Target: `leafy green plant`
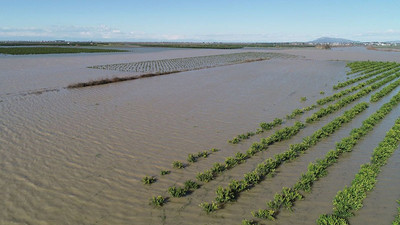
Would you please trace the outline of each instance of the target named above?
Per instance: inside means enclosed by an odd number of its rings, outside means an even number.
[[[301,102],[305,102],[307,99],[307,97],[301,97],[300,100]]]
[[[381,73],[390,70],[395,71],[399,71],[400,69],[400,68],[398,68],[400,65],[400,64],[394,63],[390,63],[392,64],[379,70],[374,71],[366,74],[367,75],[362,76],[339,83],[338,84],[333,86],[333,90],[334,88],[335,90],[349,85],[361,80],[366,79]]]
[[[306,138],[301,143],[290,145],[289,150],[275,155],[274,159],[269,158],[262,163],[258,164],[256,169],[248,173],[244,174],[244,178],[239,181],[234,180],[225,188],[219,186],[216,192],[218,196],[214,199],[222,206],[224,203],[235,201],[240,193],[253,187],[263,179],[270,173],[274,173],[276,168],[286,161],[295,159],[301,154],[324,138],[329,136],[337,130],[344,124],[350,122],[354,117],[362,112],[368,107],[368,103],[359,103],[351,109],[343,113],[343,115],[336,118]],[[291,208],[291,203],[300,198],[301,195],[295,189],[288,191],[282,194],[284,201],[279,206],[283,206],[286,208]],[[285,136],[280,136],[286,134],[286,132],[278,132],[276,137],[270,136],[278,140],[287,138]],[[233,165],[230,161],[237,163],[236,158],[228,158],[226,161],[226,165]],[[297,122],[297,126],[301,127],[304,125]],[[265,140],[265,144],[267,144],[268,140]]]
[[[214,177],[214,174],[212,170],[206,170],[206,171],[198,173],[196,177],[196,179],[203,182],[207,182],[211,181]]]
[[[146,176],[142,178],[142,182],[145,184],[151,184],[155,182],[156,180],[156,178],[152,176]]]
[[[200,185],[194,181],[190,180],[186,180],[188,181],[185,181],[184,185],[184,189],[187,190],[192,190],[200,188]]]
[[[400,225],[400,206],[398,208],[398,214],[395,218],[395,219],[392,223],[392,225]],[[396,202],[400,205],[400,200],[399,200]]]
[[[249,220],[245,219],[243,220],[242,221],[242,225],[256,225],[259,223],[253,220]]]
[[[272,220],[272,221],[275,220],[276,212],[273,210],[258,210],[260,211],[256,211],[252,212],[252,214],[253,216],[258,218]]]
[[[163,206],[166,201],[166,199],[164,197],[160,196],[154,196],[150,201],[151,204],[155,206]]]
[[[172,171],[167,170],[161,170],[160,174],[163,175],[171,174],[169,173]]]
[[[186,192],[185,188],[182,188],[173,186],[168,188],[168,192],[170,193],[172,197],[182,197],[186,195],[187,191]]]
[[[188,162],[193,163],[197,161],[197,157],[192,154],[189,154],[187,160]]]
[[[213,202],[212,203],[204,202],[205,203],[201,203],[200,206],[205,212],[210,213],[216,211],[218,208],[219,210],[219,205],[217,203]]]
[[[184,164],[182,162],[178,161],[174,161],[172,164],[173,167],[176,168],[180,169],[184,168]]]
[[[216,148],[213,148],[209,150],[212,152],[216,152],[220,151],[220,150]]]
[[[320,91],[320,94],[323,95],[326,93],[324,91]]]

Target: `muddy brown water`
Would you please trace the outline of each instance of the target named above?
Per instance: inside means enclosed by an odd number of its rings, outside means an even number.
[[[340,114],[336,113],[306,128],[292,139],[272,146],[267,152],[260,154],[209,183],[185,198],[172,200],[160,210],[149,205],[149,199],[155,195],[168,196],[165,189],[174,184],[180,185],[186,180],[195,178],[196,173],[209,168],[216,162],[221,162],[238,151],[244,152],[253,142],[271,134],[274,130],[256,136],[238,145],[227,144],[227,140],[238,134],[253,130],[263,121],[270,121],[276,117],[283,117],[294,109],[312,104],[321,97],[320,91],[325,91],[325,96],[333,93],[331,87],[339,81],[346,80],[345,60],[399,60],[399,54],[348,48],[331,51],[286,49],[277,51],[300,56],[294,59],[278,59],[212,68],[76,90],[63,89],[67,84],[120,74],[85,68],[93,65],[230,53],[250,50],[192,50],[182,49],[159,52],[114,54],[0,57],[0,188],[0,224],[239,224],[243,218],[251,218],[250,211],[263,207],[275,192],[296,182],[308,163],[320,157],[371,113],[391,97],[385,97],[335,134],[320,143],[299,159],[280,168],[276,177],[267,179],[253,189],[242,194],[236,203],[230,204],[215,214],[205,215],[197,205],[204,201],[211,201],[215,196],[215,190],[218,185],[226,185],[233,178],[238,179],[268,157],[287,148],[289,144],[296,143]],[[314,222],[318,213],[329,213],[333,196],[352,180],[360,165],[369,159],[370,153],[400,114],[398,107],[360,144],[360,150],[356,149],[335,166],[327,177],[317,183],[312,193],[296,205],[294,214],[283,212],[277,220],[278,224],[300,224],[299,218],[310,223]],[[391,178],[400,169],[396,152],[379,178],[385,182],[378,182],[376,192],[370,193],[374,199],[400,198],[397,188],[384,189],[386,185],[395,185],[399,181]],[[171,163],[175,160],[185,161],[188,154],[214,147],[222,150],[182,170],[171,169]],[[371,218],[377,221],[390,221],[391,213],[380,213],[373,210],[374,204],[367,201],[365,209],[359,211],[361,224]],[[150,186],[142,185],[141,180],[144,175],[156,175],[158,181]],[[377,201],[390,210],[395,211],[395,203],[388,203]],[[160,169],[170,169],[172,173],[164,177],[159,175]],[[308,100],[302,103],[298,100],[305,95]],[[369,100],[368,96],[357,102]],[[52,90],[45,93],[39,90]],[[365,148],[364,155],[359,152]],[[341,181],[332,185],[335,180]]]

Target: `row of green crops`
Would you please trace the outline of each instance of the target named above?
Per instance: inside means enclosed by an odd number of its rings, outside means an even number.
[[[286,161],[295,160],[299,155],[315,145],[324,138],[328,137],[336,131],[346,123],[350,122],[355,117],[369,107],[367,103],[360,103],[344,113],[343,115],[336,118],[309,136],[304,138],[302,142],[297,144],[292,144],[287,151],[275,155],[274,158],[269,158],[262,163],[258,164],[256,169],[244,175],[243,179],[238,181],[234,180],[225,188],[219,186],[216,192],[217,196],[215,199],[220,205],[233,201],[238,198],[239,194],[244,191],[250,189],[260,182],[269,174]]]
[[[305,124],[297,122],[293,126],[284,128],[277,131],[274,134],[267,138],[262,139],[259,143],[257,142],[255,143],[244,153],[237,152],[233,157],[227,157],[224,163],[215,163],[212,168],[205,171],[197,174],[197,180],[201,182],[208,182],[216,178],[220,174],[227,170],[231,169],[238,165],[243,163],[249,158],[259,152],[267,149],[269,145],[279,141],[288,139],[296,135],[299,131],[305,127]],[[196,189],[189,189],[185,187],[179,187],[172,186],[168,190],[172,197],[182,197],[194,191]],[[261,129],[267,130],[283,122],[279,119],[277,119],[271,123],[261,123],[260,125]],[[207,209],[216,209],[223,205],[217,201],[218,202],[206,203],[202,204],[202,206],[207,212]],[[370,84],[389,75],[394,72],[390,71],[383,74],[365,82]],[[251,182],[257,181],[257,177],[256,174],[250,174],[246,179]],[[303,112],[295,113],[295,115],[299,115],[306,111],[316,108],[316,105],[313,105],[303,109]],[[274,169],[271,169],[266,176],[274,174]],[[290,156],[282,154],[280,157],[286,157],[290,160]],[[357,98],[348,99],[349,103],[356,100]],[[189,162],[193,159],[189,156],[188,158]],[[224,190],[221,190],[221,195],[224,195]],[[379,87],[378,86],[374,86],[373,90]],[[383,84],[381,81],[381,87]],[[365,87],[366,84],[362,87]]]
[[[189,163],[193,163],[197,162],[199,158],[206,158],[211,154],[219,151],[219,149],[213,148],[212,149],[199,152],[195,154],[188,154],[188,156],[187,160]],[[157,181],[157,180],[155,176],[146,176],[142,178],[142,182],[145,184],[151,184]],[[175,161],[173,162],[172,163],[172,167],[176,169],[182,169],[190,165],[188,164],[184,164],[183,162],[179,161]],[[172,172],[169,170],[161,170],[159,174],[163,176],[169,174]]]
[[[352,216],[354,216],[354,212],[363,207],[363,200],[367,197],[367,193],[371,191],[375,186],[377,177],[380,172],[380,168],[387,163],[387,161],[391,156],[394,151],[398,148],[400,140],[400,117],[391,129],[387,133],[385,137],[374,150],[370,162],[362,165],[349,187],[345,187],[343,190],[338,192],[333,201],[334,209],[332,215],[327,214],[321,215],[317,222],[320,225],[325,225],[338,223],[340,221],[347,221]]]
[[[340,98],[346,95],[362,88],[368,85],[375,83],[375,82],[384,78],[395,73],[396,72],[390,71],[389,71],[373,78],[366,81],[350,88],[343,90],[330,96],[328,96],[319,100],[317,100],[317,104],[320,105],[322,105]]]
[[[256,132],[249,132],[242,134],[238,135],[232,139],[227,141],[230,143],[235,144],[236,144],[242,141],[243,140],[248,139],[256,134],[259,134],[264,132],[270,130],[275,127],[282,124],[282,119],[276,118],[271,122],[264,122],[260,123],[260,128],[258,128]]]
[[[382,62],[384,63],[369,66],[365,67],[361,70],[361,67],[359,70],[360,73],[357,75],[355,76],[358,76],[373,72],[374,71],[379,70],[386,67],[394,62]]]
[[[400,225],[400,206],[398,208],[398,214],[395,219],[392,223],[392,225]],[[396,202],[400,205],[400,200],[399,200]]]
[[[395,89],[400,85],[400,80],[398,80],[385,87],[380,91],[372,95],[370,99],[371,102],[375,102],[377,101]]]
[[[354,74],[359,72],[367,70],[373,68],[378,68],[383,66],[388,62],[383,62],[365,61],[358,61],[354,62],[350,62],[345,65],[351,69],[347,74],[348,75]]]
[[[288,139],[296,135],[299,131],[305,127],[304,123],[296,122],[293,126],[280,129],[270,136],[266,138],[262,138],[260,142],[256,142],[247,150],[245,154],[239,152],[233,157],[227,157],[224,163],[215,163],[212,168],[204,171],[197,174],[196,179],[201,182],[208,182],[215,179],[218,175],[241,164],[254,155],[259,152],[267,149],[271,145],[277,142]],[[373,90],[384,84],[382,81],[373,87],[366,87],[369,88],[367,91],[361,91],[355,95],[349,96],[336,107],[342,108],[346,104],[350,103],[361,97],[361,92],[363,96],[369,93]],[[329,114],[336,110],[325,111],[324,115],[319,114],[319,118]],[[309,117],[305,120],[311,123],[317,119],[309,119],[312,117]],[[389,82],[385,78],[384,83]],[[328,108],[332,108],[331,104]],[[184,196],[188,194],[185,192]],[[185,188],[179,188],[183,190]],[[388,78],[392,79],[391,77]],[[273,171],[270,172],[273,173]]]
[[[322,108],[318,111],[314,113],[309,117],[306,120],[307,123],[313,122],[319,119],[327,114],[331,113],[340,109],[352,102],[366,95],[382,86],[399,77],[400,77],[399,73],[393,75],[388,77],[381,81],[370,86],[364,88],[352,95],[346,97],[334,104],[332,104],[325,108]]]
[[[318,105],[322,105],[340,98],[343,96],[360,89],[364,87],[388,76],[400,70],[399,68],[384,73],[358,85],[326,97],[316,101]],[[235,144],[239,143],[243,140],[249,139],[251,137],[255,135],[271,129],[276,126],[282,124],[282,120],[278,118],[275,118],[274,121],[268,123],[266,122],[260,123],[260,128],[257,129],[256,132],[249,132],[238,135],[232,139],[227,141],[230,143]],[[372,75],[366,75],[370,77],[380,73],[384,71],[389,69],[387,68],[381,69],[382,67],[387,67],[391,68],[394,63],[384,62],[360,62],[362,66],[363,64],[370,65],[366,68],[372,67],[376,69],[369,68],[371,69],[364,72],[371,72],[375,70],[380,69]],[[309,106],[301,109],[297,109],[293,110],[291,114],[286,115],[286,119],[292,119],[299,115],[303,114],[303,113],[314,109],[318,106],[314,104],[314,105]],[[339,85],[343,85],[347,86],[348,85],[356,82],[362,80],[359,78],[351,80],[345,82],[350,83],[346,85],[344,84],[337,84]],[[363,67],[360,71],[364,71]],[[366,77],[362,79],[364,79],[368,77]]]
[[[344,87],[357,82],[371,77],[384,72],[387,71],[394,70],[392,71],[396,72],[400,70],[400,68],[398,68],[400,65],[400,64],[396,63],[391,63],[391,65],[383,68],[379,70],[369,73],[363,76],[357,77],[353,79],[348,80],[344,82],[338,83],[338,84],[333,86],[333,89],[336,90],[340,88]]]
[[[208,182],[216,178],[218,174],[219,174],[227,170],[231,169],[240,164],[257,153],[266,149],[271,145],[275,143],[280,141],[289,139],[300,131],[305,126],[300,122],[296,122],[293,126],[280,129],[270,136],[262,139],[259,143],[254,143],[245,153],[237,152],[234,157],[227,157],[224,163],[215,163],[212,168],[203,172],[198,173],[196,177],[198,181],[204,182]]]
[[[314,182],[327,175],[327,168],[336,163],[338,159],[343,153],[352,151],[353,147],[357,144],[359,140],[370,132],[376,124],[382,120],[394,108],[400,103],[400,92],[389,101],[373,114],[363,121],[362,126],[351,131],[350,136],[343,138],[340,142],[336,144],[336,149],[329,151],[323,159],[316,160],[316,162],[309,165],[306,173],[301,175],[301,177],[297,183],[291,188],[284,187],[281,193],[274,196],[274,200],[267,203],[269,208],[264,210],[260,210],[252,213],[255,217],[268,219],[275,218],[281,208],[291,209],[295,201],[304,198],[299,191],[310,192]],[[267,211],[269,213],[269,217],[264,217]]]

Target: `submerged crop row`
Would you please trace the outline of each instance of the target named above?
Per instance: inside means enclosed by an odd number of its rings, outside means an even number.
[[[384,73],[374,77],[364,82],[350,88],[346,89],[327,97],[317,100],[317,105],[323,105],[327,103],[338,99],[346,95],[376,82],[397,72],[400,68],[398,68]],[[248,139],[256,134],[258,134],[270,129],[282,123],[281,119],[277,118],[272,122],[267,123],[265,122],[261,123],[259,128],[254,132],[249,132],[242,134],[238,135],[234,138],[228,141],[230,143],[237,144],[244,140]],[[318,107],[315,104],[301,109],[296,109],[292,111],[292,113],[287,115],[285,119],[292,119],[299,115],[303,114],[305,112],[310,111]],[[379,68],[386,66],[394,64],[392,63],[386,63],[388,62],[383,63],[379,62]],[[371,64],[375,66],[377,65]]]
[[[394,71],[389,71],[374,77],[373,78],[359,84],[350,88],[343,90],[330,96],[328,96],[319,100],[317,100],[317,104],[320,105],[322,105],[340,98],[348,94],[360,89],[368,85],[375,83],[375,82],[380,80],[395,73]]]
[[[399,204],[398,211],[398,215],[397,215],[392,223],[392,225],[400,225],[400,200],[398,200],[397,203]]]
[[[351,69],[347,74],[348,75],[354,74],[360,72],[368,70],[372,68],[379,68],[387,64],[387,62],[383,62],[367,61],[354,61],[356,62],[351,62],[346,65],[348,67]]]
[[[219,186],[216,192],[217,196],[215,199],[220,205],[234,201],[238,197],[240,193],[253,187],[264,179],[267,175],[271,173],[282,164],[286,161],[295,160],[299,155],[318,143],[318,142],[332,134],[340,128],[344,124],[349,122],[357,115],[364,111],[368,107],[368,103],[359,103],[351,109],[347,111],[342,115],[333,120],[309,136],[304,138],[302,142],[297,144],[292,144],[287,151],[275,155],[274,158],[269,158],[262,163],[258,164],[256,169],[244,175],[243,179],[238,181],[234,180],[225,188]]]
[[[203,182],[208,182],[216,178],[220,174],[237,166],[241,164],[254,155],[259,152],[266,150],[268,146],[276,142],[289,139],[298,133],[302,129],[306,126],[303,123],[297,122],[293,126],[284,128],[275,132],[274,134],[267,138],[261,139],[261,141],[255,143],[249,148],[245,154],[238,152],[234,157],[230,157],[226,158],[225,163],[215,163],[212,168],[207,170],[203,172],[198,173],[196,177],[198,181]],[[320,118],[333,112],[369,93],[373,90],[379,87],[395,78],[392,76],[377,84],[373,87],[367,87],[368,89],[361,91],[354,95],[349,96],[338,104],[334,104],[337,109],[335,110],[325,110],[323,115],[319,114],[318,118]],[[309,117],[305,120],[309,123],[316,121],[317,119]],[[328,108],[332,108],[331,104]],[[314,113],[312,117],[315,117]],[[185,193],[183,196],[187,195]],[[182,190],[185,188],[181,188]]]
[[[400,85],[400,80],[398,80],[385,87],[380,91],[372,95],[370,99],[372,103],[377,101],[395,89]]]
[[[219,55],[203,56],[191,57],[183,58],[167,59],[147,61],[127,63],[113,64],[92,66],[88,68],[111,70],[116,70],[126,72],[153,73],[167,72],[174,71],[186,71],[219,66],[233,64],[264,60],[277,57],[288,57],[290,56],[278,53],[248,52],[245,52],[243,53],[236,53]]]
[[[389,70],[396,72],[400,70],[399,65],[400,67],[400,64],[396,63],[390,63],[390,66],[387,66],[379,70],[371,72],[363,76],[357,77],[353,79],[348,80],[344,82],[338,83],[338,84],[333,86],[333,90],[334,88],[335,90],[349,85],[354,83],[371,77]]]
[[[346,105],[366,95],[382,86],[399,77],[400,77],[400,73],[398,73],[388,77],[381,81],[370,86],[366,87],[362,89],[358,92],[352,95],[346,97],[342,99],[336,103],[328,106],[329,107],[323,108],[322,108],[318,111],[314,113],[308,118],[306,120],[307,123],[309,123],[319,119],[323,116],[334,111],[336,111],[342,108]]]
[[[367,197],[367,193],[371,191],[374,188],[377,181],[376,179],[381,170],[379,169],[388,162],[387,161],[391,156],[394,151],[398,148],[400,140],[400,118],[398,118],[395,124],[387,133],[385,137],[374,150],[370,162],[362,165],[349,187],[345,187],[343,190],[338,192],[333,201],[334,209],[332,214],[327,214],[321,215],[317,221],[318,225],[328,225],[346,221],[346,225],[349,217],[354,216],[354,212],[363,207],[363,200]]]
[[[369,133],[377,123],[378,123],[398,105],[400,101],[400,92],[391,99],[388,103],[384,104],[381,108],[364,120],[361,127],[352,130],[349,136],[344,138],[338,143],[336,145],[336,149],[329,151],[323,159],[319,159],[309,165],[306,173],[301,175],[301,177],[297,183],[291,188],[285,187],[283,188],[281,193],[274,196],[274,200],[268,202],[267,204],[269,208],[260,210],[252,213],[255,217],[267,219],[275,219],[279,211],[282,207],[291,210],[294,202],[304,197],[299,191],[310,192],[313,184],[321,178],[327,175],[327,169],[337,162],[338,158],[345,152],[351,152],[353,148],[359,141],[363,137]],[[395,134],[398,135],[397,131]]]

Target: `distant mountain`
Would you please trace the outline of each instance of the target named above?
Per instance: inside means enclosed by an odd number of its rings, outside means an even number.
[[[336,38],[326,37],[322,37],[320,38],[319,38],[315,40],[311,41],[311,43],[321,44],[322,43],[355,43],[359,41],[347,40],[349,39]]]

